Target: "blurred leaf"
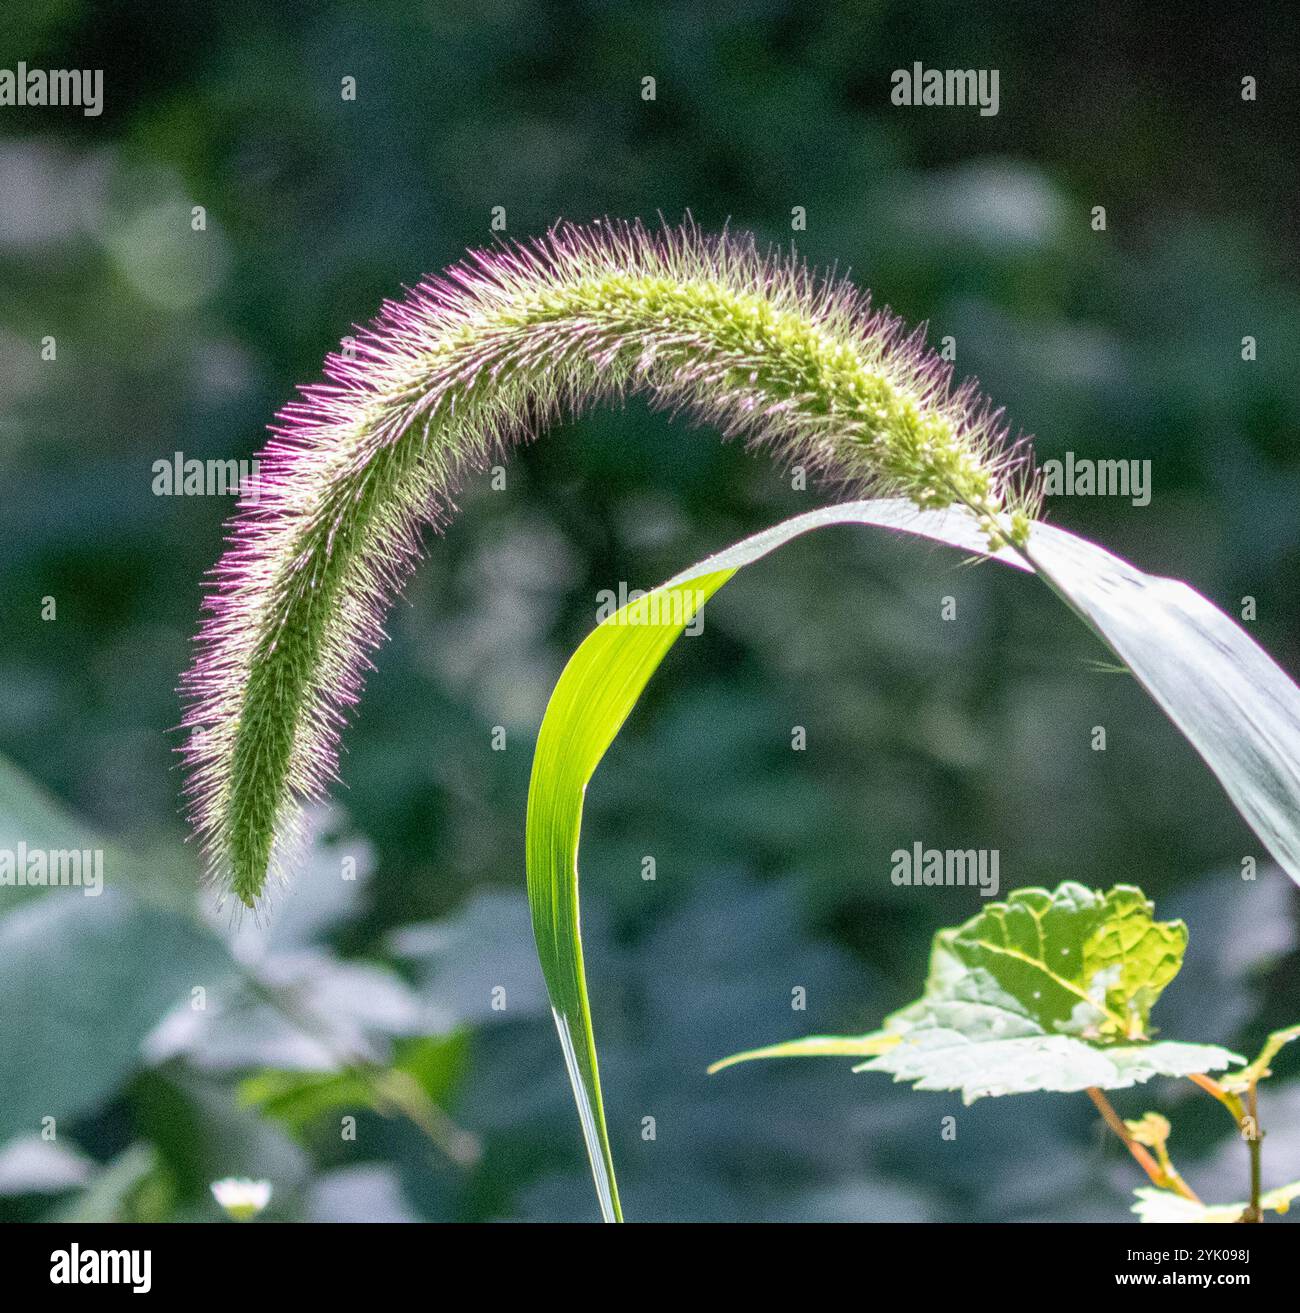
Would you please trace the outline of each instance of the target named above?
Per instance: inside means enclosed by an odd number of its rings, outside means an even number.
[[[1161,906],[1193,926],[1213,927],[1213,934],[1198,933],[1191,935],[1178,987],[1162,1001],[1162,1025],[1171,1032],[1188,1034],[1192,1030],[1221,1036],[1236,1035],[1256,1016],[1272,969],[1296,947],[1297,933],[1292,907],[1296,897],[1295,885],[1278,866],[1262,863],[1253,882],[1241,879],[1241,866],[1216,867],[1163,897]]]
[[[285,894],[269,926],[244,917],[233,922],[227,914],[209,906],[208,923],[228,940],[233,955],[244,967],[210,992],[203,1010],[178,1005],[148,1039],[147,1058],[157,1064],[183,1055],[194,1065],[210,1071],[243,1071],[257,1066],[333,1072],[344,1061],[383,1061],[388,1055],[390,1038],[451,1029],[429,1014],[406,981],[386,964],[340,957],[322,938],[355,914],[370,875],[372,860],[368,843],[347,831],[346,816],[340,808],[317,806],[306,811],[306,847],[300,878]]]
[[[132,1120],[139,1134],[153,1144],[175,1187],[179,1203],[191,1217],[213,1217],[214,1203],[209,1187],[214,1180],[230,1177],[253,1177],[272,1181],[277,1197],[291,1195],[309,1174],[310,1163],[301,1146],[278,1124],[241,1105],[233,1085],[204,1078],[178,1064],[166,1071],[143,1071],[130,1086],[129,1098]]]
[[[1248,1206],[1245,1202],[1214,1205],[1199,1203],[1172,1192],[1153,1187],[1143,1187],[1134,1190],[1138,1202],[1133,1205],[1131,1211],[1137,1213],[1142,1223],[1237,1223]],[[1300,1196],[1300,1182],[1295,1182],[1263,1193],[1259,1199],[1262,1210],[1284,1214],[1289,1211],[1292,1201]]]
[[[391,1167],[373,1162],[326,1172],[317,1177],[311,1186],[305,1208],[308,1220],[316,1222],[385,1224],[417,1222],[421,1220],[404,1197],[396,1171]]]
[[[40,1130],[42,1117],[73,1118],[97,1108],[141,1063],[141,1042],[175,1003],[195,987],[213,988],[232,968],[221,944],[201,927],[172,912],[151,907],[120,891],[107,890],[97,898],[86,898],[78,891],[60,890],[16,908],[0,920],[0,991],[7,1003],[0,1011],[0,1049],[6,1064],[6,1097],[0,1103],[0,1139]]]
[[[86,1183],[92,1172],[92,1162],[78,1150],[60,1142],[47,1140],[37,1134],[13,1139],[0,1150],[0,1195],[19,1195],[29,1193],[58,1193]]]
[[[405,1115],[457,1163],[476,1162],[479,1152],[476,1140],[453,1125],[442,1108],[464,1071],[468,1037],[460,1031],[452,1035],[420,1039],[400,1045],[392,1065],[353,1065],[334,1072],[265,1071],[246,1079],[240,1086],[240,1099],[282,1122],[297,1135],[320,1117],[343,1110],[369,1109],[384,1116]]]
[[[127,1149],[94,1176],[87,1188],[76,1197],[59,1206],[49,1220],[58,1222],[99,1223],[158,1219],[142,1217],[135,1211],[135,1205],[155,1170],[156,1158],[153,1148],[146,1144],[135,1144]]]
[[[90,827],[72,817],[67,810],[10,760],[0,755],[0,847],[13,848],[22,840],[33,848],[93,848],[102,846],[102,840]]]
[[[281,1121],[297,1134],[322,1115],[340,1109],[375,1108],[369,1073],[351,1068],[337,1072],[265,1071],[245,1079],[240,1085],[240,1100]]]
[[[23,843],[28,850],[59,851],[104,851],[105,881],[129,867],[115,850],[106,850],[105,841],[89,826],[75,817],[11,761],[0,755],[0,848],[13,852]],[[21,884],[0,885],[0,911],[6,911],[20,901],[47,893],[49,889]]]
[[[428,1030],[444,1031],[465,1024],[485,1024],[547,1013],[546,989],[529,938],[529,908],[525,895],[512,891],[485,889],[474,893],[463,908],[443,919],[403,927],[388,939],[393,955],[414,966]]]
[[[392,1036],[420,1034],[427,1029],[419,1002],[408,984],[391,968],[358,960],[343,961],[325,948],[271,954],[244,973],[227,977],[210,993],[207,1006],[201,1010],[178,1004],[149,1038],[145,1056],[154,1064],[183,1056],[196,1066],[210,1071],[239,1071],[262,1065],[320,1071],[336,1069],[344,1060],[379,1061],[386,1057]]]

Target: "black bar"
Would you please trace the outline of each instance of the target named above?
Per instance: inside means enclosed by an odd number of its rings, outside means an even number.
[[[381,1299],[407,1285],[436,1300],[457,1288],[497,1300],[513,1281],[533,1299],[589,1301],[591,1288],[567,1286],[576,1268],[590,1264],[591,1278],[617,1302],[623,1280],[605,1267],[614,1258],[634,1281],[638,1302],[656,1282],[684,1297],[693,1288],[702,1299],[756,1285],[770,1298],[786,1286],[802,1306],[856,1287],[866,1299],[890,1286],[931,1304],[937,1297],[1035,1290],[1080,1295],[1178,1290],[1207,1295],[1235,1289],[1277,1295],[1293,1289],[1295,1241],[1285,1223],[1245,1226],[890,1224],[791,1227],[678,1225],[651,1240],[643,1227],[585,1227],[581,1236],[548,1226],[348,1226],[234,1223],[205,1225],[9,1225],[0,1236],[5,1292],[19,1309],[22,1295],[65,1302],[188,1296],[249,1308],[282,1296]],[[59,1281],[75,1267],[78,1275],[118,1276],[118,1282]],[[147,1252],[147,1290],[133,1291],[132,1276],[143,1287]],[[136,1259],[104,1259],[104,1252]]]

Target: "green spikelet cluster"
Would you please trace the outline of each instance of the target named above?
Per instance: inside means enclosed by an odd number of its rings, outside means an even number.
[[[261,476],[232,523],[229,548],[213,574],[194,663],[184,679],[191,814],[214,876],[252,907],[294,843],[302,801],[321,795],[335,776],[339,730],[360,689],[369,654],[382,640],[382,615],[418,557],[421,530],[442,523],[462,480],[559,416],[636,393],[772,452],[785,466],[801,465],[850,494],[906,495],[922,507],[966,506],[995,545],[1024,544],[1039,504],[1029,459],[971,383],[952,389],[950,368],[848,283],[819,279],[791,260],[759,253],[750,239],[702,236],[690,227],[652,234],[633,224],[558,228],[538,243],[478,254],[385,309],[351,352],[327,359],[326,379],[286,407],[260,460]]]

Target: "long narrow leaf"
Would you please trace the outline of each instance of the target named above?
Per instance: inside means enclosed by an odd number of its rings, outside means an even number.
[[[580,1116],[604,1219],[622,1220],[605,1117],[583,963],[578,896],[577,858],[583,801],[588,782],[655,669],[707,597],[730,578],[732,571],[721,571],[697,578],[692,585],[657,589],[654,602],[677,603],[677,620],[664,624],[617,624],[622,611],[598,627],[569,662],[552,696],[540,731],[533,766],[527,813],[527,881],[536,942]]]
[[[1102,636],[1211,768],[1238,810],[1280,864],[1300,883],[1300,697],[1295,684],[1238,624],[1183,582],[1146,574],[1097,545],[1051,525],[1038,524],[1026,552],[1038,570]]]
[[[858,1036],[810,1036],[733,1054],[710,1065],[707,1070],[711,1076],[729,1067],[756,1060],[833,1056],[872,1057],[886,1053],[901,1042],[901,1035],[881,1031]]]
[[[807,513],[760,533],[696,565],[603,621],[577,650],[557,682],[539,732],[529,791],[526,841],[528,889],[536,941],[580,1117],[603,1217],[619,1221],[621,1212],[603,1104],[583,962],[578,895],[577,860],[585,787],[658,665],[706,600],[740,569],[801,534],[826,525],[856,523],[888,527],[947,543],[970,553],[987,555],[986,540],[972,517],[960,511],[919,511],[907,500],[851,502]],[[999,554],[1012,564],[1028,568],[1006,548]]]

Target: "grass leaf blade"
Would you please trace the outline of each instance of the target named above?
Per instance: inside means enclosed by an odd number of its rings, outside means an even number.
[[[528,891],[537,945],[605,1221],[621,1220],[621,1210],[606,1120],[582,953],[577,862],[585,790],[598,765],[660,663],[705,602],[740,569],[801,534],[826,525],[855,523],[886,527],[943,542],[973,554],[988,555],[987,540],[973,516],[963,510],[923,511],[904,499],[880,499],[831,506],[800,515],[707,558],[603,621],[577,650],[557,682],[539,732],[530,783],[526,841]],[[1008,563],[1027,569],[1019,557],[1005,547],[997,555]]]
[[[1146,574],[1097,545],[1051,525],[1036,524],[1026,552],[1037,569],[1120,658],[1211,768],[1235,806],[1281,866],[1300,884],[1300,688],[1236,622],[1183,582]]]

